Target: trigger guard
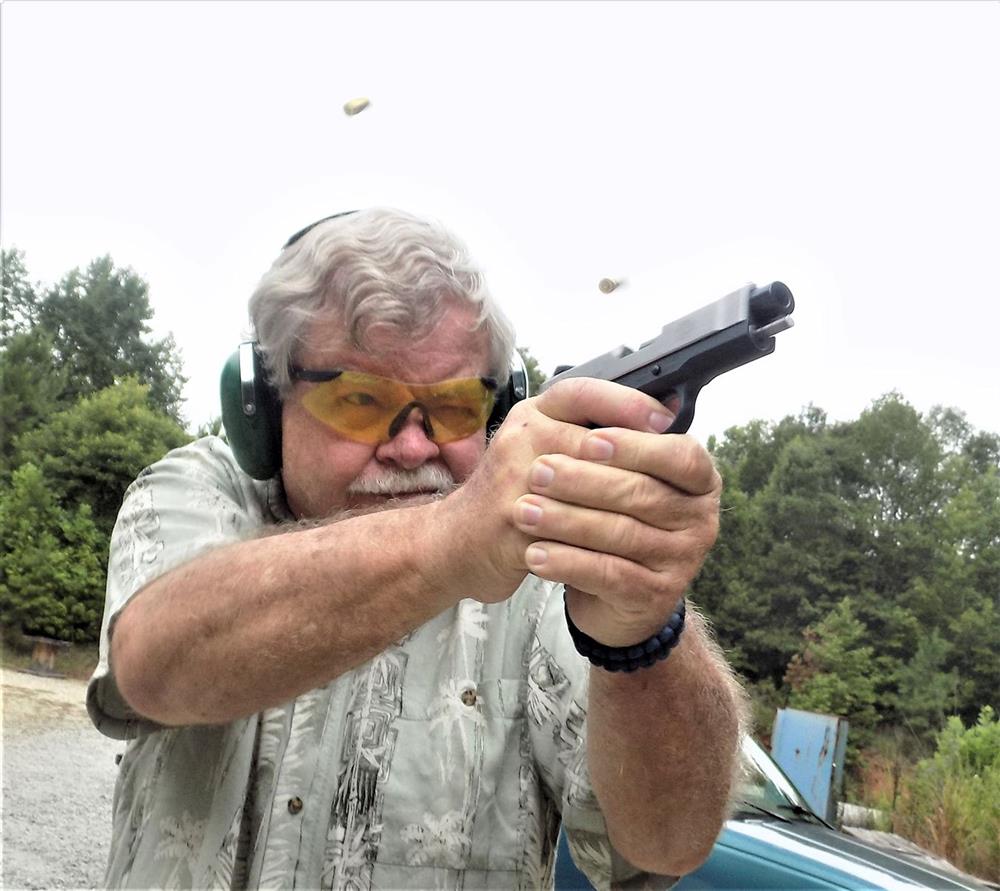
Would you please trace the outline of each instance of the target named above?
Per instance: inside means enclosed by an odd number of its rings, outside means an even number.
[[[692,424],[695,413],[695,404],[700,388],[686,381],[672,391],[680,400],[680,406],[674,421],[664,433],[677,434],[686,433]]]

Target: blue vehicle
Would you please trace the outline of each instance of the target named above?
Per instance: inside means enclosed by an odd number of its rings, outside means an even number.
[[[899,891],[920,888],[947,891],[988,891],[990,886],[895,851],[877,847],[832,826],[815,814],[781,770],[758,744],[747,737],[744,746],[746,777],[735,812],[725,825],[708,859],[698,870],[682,878],[675,886],[676,891],[804,891],[808,889],[842,889],[849,891]],[[587,889],[593,887],[572,862],[565,837],[561,835],[555,873],[556,891]]]

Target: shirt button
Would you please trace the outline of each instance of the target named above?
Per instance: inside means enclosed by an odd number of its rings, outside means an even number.
[[[303,802],[301,798],[296,796],[288,800],[288,809],[291,814],[298,814],[303,808]]]
[[[463,704],[470,707],[475,705],[477,702],[477,693],[475,688],[466,688],[461,693],[460,697]]]

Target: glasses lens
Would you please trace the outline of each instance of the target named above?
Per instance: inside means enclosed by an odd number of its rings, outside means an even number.
[[[303,398],[303,405],[312,415],[338,432],[359,442],[376,443],[383,439],[394,416],[406,402],[406,389],[387,379],[355,372],[344,372],[335,379],[318,384],[310,389]]]
[[[435,441],[443,443],[463,438],[475,433],[485,425],[494,402],[494,393],[479,379],[456,379],[425,387],[412,386],[415,398],[428,409],[435,434]]]
[[[390,427],[399,414],[409,405],[418,410],[423,410],[430,420],[434,441],[443,444],[470,436],[485,425],[494,402],[494,393],[479,378],[455,379],[429,385],[413,385],[359,372],[345,371],[333,380],[320,383],[309,389],[302,399],[303,405],[313,416],[347,438],[370,444],[388,441]]]

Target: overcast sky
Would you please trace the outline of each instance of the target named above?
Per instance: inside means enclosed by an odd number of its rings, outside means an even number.
[[[546,370],[653,337],[665,323],[749,282],[785,281],[797,297],[796,328],[779,336],[775,354],[720,378],[703,390],[692,432],[702,438],[757,417],[776,420],[813,402],[838,420],[856,417],[876,396],[896,388],[922,412],[939,402],[964,410],[975,427],[1000,432],[1000,114],[1000,3],[971,3],[441,3],[62,3],[9,0],[2,7],[2,244],[23,249],[31,276],[47,283],[107,252],[149,281],[157,334],[173,331],[185,360],[188,421],[194,426],[218,413],[218,371],[246,330],[246,298],[289,234],[320,216],[381,203],[438,218],[467,242],[526,345]],[[371,98],[368,110],[348,118],[341,106],[358,95]],[[606,275],[628,281],[609,296],[597,288]]]

